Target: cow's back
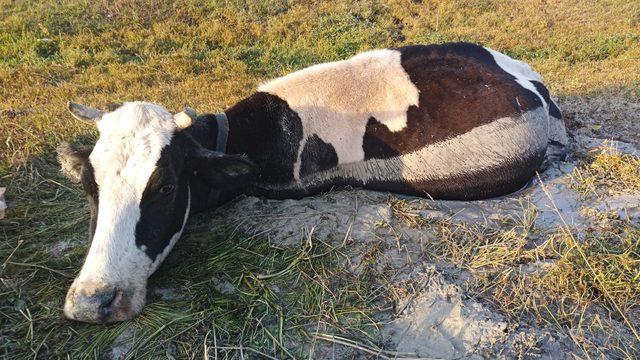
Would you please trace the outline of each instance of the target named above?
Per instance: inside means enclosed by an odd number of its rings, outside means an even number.
[[[335,186],[352,186],[448,199],[476,199],[500,195],[519,189],[532,177],[544,158],[548,140],[549,102],[539,91],[540,77],[528,65],[477,45],[462,43],[426,46],[413,46],[390,50],[377,50],[360,54],[348,60],[314,66],[274,80],[259,87],[260,92],[281,99],[299,119],[302,134],[290,183],[260,183],[260,193],[276,197],[297,197],[319,192]]]

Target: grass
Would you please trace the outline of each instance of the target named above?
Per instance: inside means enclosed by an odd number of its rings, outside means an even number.
[[[574,189],[581,193],[595,196],[602,195],[602,191],[598,194],[598,190],[604,190],[608,196],[623,193],[636,193],[640,192],[640,158],[629,154],[620,153],[615,151],[601,151],[591,156],[587,164],[574,169],[571,184]]]
[[[132,342],[127,347],[126,358],[155,358],[169,354],[180,357],[202,355],[206,346],[218,353],[237,353],[240,347],[268,352],[280,357],[298,357],[304,354],[288,349],[309,340],[305,333],[311,328],[336,332],[359,331],[366,335],[366,329],[378,325],[372,317],[382,294],[371,288],[365,277],[350,277],[342,275],[340,265],[344,256],[339,250],[322,243],[314,243],[310,235],[300,248],[279,248],[264,238],[246,238],[222,229],[213,233],[205,228],[205,219],[196,217],[194,227],[149,285],[150,289],[167,288],[179,296],[165,300],[157,294],[151,294],[151,303],[141,316],[132,321],[108,326],[69,323],[61,319],[60,311],[66,288],[86,248],[80,244],[66,259],[39,260],[45,250],[42,246],[32,247],[26,239],[13,249],[2,249],[11,255],[3,262],[3,274],[3,350],[5,358],[22,358],[26,355],[52,357],[69,355],[73,358],[93,358],[109,352],[115,339],[124,333],[124,340]],[[25,234],[34,242],[42,231]],[[20,278],[4,278],[5,274],[20,274]],[[86,215],[81,215],[80,225],[86,225]],[[65,223],[58,218],[52,223]],[[212,341],[222,345],[218,349]]]
[[[580,238],[567,227],[560,226],[558,232],[541,235],[531,226],[536,216],[525,212],[520,219],[506,219],[500,226],[486,224],[470,225],[448,221],[425,222],[417,226],[422,229],[437,228],[440,234],[439,241],[431,244],[422,252],[429,258],[451,264],[471,275],[466,288],[467,294],[490,304],[512,320],[522,322],[526,318],[538,325],[549,326],[570,337],[575,344],[584,351],[584,357],[614,356],[625,358],[635,358],[639,352],[637,316],[639,310],[640,288],[640,227],[615,216],[602,216],[592,231]],[[605,334],[608,339],[605,343],[594,344],[590,339]],[[402,213],[410,212],[405,207]]]
[[[505,313],[515,318],[525,315],[532,316],[537,322],[552,325],[573,336],[580,337],[573,340],[583,348],[586,354],[603,355],[610,351],[622,356],[632,357],[638,353],[637,343],[638,335],[637,323],[630,320],[627,315],[637,310],[640,294],[638,284],[640,270],[639,247],[640,229],[629,224],[621,224],[618,229],[621,233],[602,232],[590,235],[578,241],[571,235],[564,234],[551,238],[538,247],[529,250],[519,249],[522,253],[517,258],[519,263],[536,262],[542,267],[529,273],[517,271],[516,267],[503,263],[499,266],[478,274],[474,291],[487,297]],[[585,345],[586,334],[607,333],[610,339],[606,343]],[[633,334],[630,338],[625,334],[624,327]],[[611,315],[616,321],[607,320]]]
[[[60,313],[66,290],[84,257],[88,211],[80,190],[59,175],[52,151],[61,140],[88,144],[98,136],[93,126],[73,120],[63,108],[68,99],[98,106],[120,101],[146,99],[176,110],[188,103],[200,112],[215,112],[249,94],[262,81],[315,63],[340,59],[371,48],[465,40],[479,42],[527,61],[542,74],[553,93],[568,104],[585,97],[614,96],[632,98],[640,93],[639,46],[640,3],[631,1],[559,1],[555,2],[465,1],[240,1],[76,1],[59,2],[9,1],[0,2],[0,185],[7,187],[8,214],[0,223],[0,358],[102,357],[122,332],[134,341],[129,357],[199,357],[205,354],[239,358],[242,345],[251,356],[299,357],[299,341],[311,344],[315,332],[326,342],[352,337],[375,344],[371,330],[377,326],[375,315],[392,294],[379,289],[373,271],[350,277],[341,272],[345,258],[342,250],[313,240],[301,231],[299,248],[279,248],[264,238],[250,239],[223,229],[212,233],[198,220],[152,280],[151,286],[170,287],[183,296],[173,301],[154,296],[142,316],[130,322],[102,327],[66,322]],[[463,229],[422,219],[405,212],[415,227],[439,227],[444,241],[434,248],[442,259],[471,269],[477,278],[477,293],[489,299],[506,314],[526,314],[565,329],[583,329],[599,322],[593,318],[588,325],[579,317],[592,305],[603,309],[605,315],[617,317],[637,311],[638,231],[632,225],[607,218],[607,230],[576,240],[562,231],[534,249],[529,248],[531,213],[506,229]],[[587,160],[574,176],[576,189],[582,192],[638,191],[637,158],[603,154]],[[553,266],[537,277],[506,271],[533,259],[554,259]],[[624,352],[634,350],[627,344],[617,345]],[[377,252],[374,246],[369,254],[372,264]],[[214,289],[234,288],[230,294]]]

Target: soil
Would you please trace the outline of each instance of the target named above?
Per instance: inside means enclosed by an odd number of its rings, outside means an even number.
[[[559,105],[563,112],[566,124],[570,132],[575,135],[596,138],[611,139],[629,143],[639,147],[640,143],[640,103],[638,99],[640,93],[618,89],[597,91],[597,93],[564,98],[559,101]]]

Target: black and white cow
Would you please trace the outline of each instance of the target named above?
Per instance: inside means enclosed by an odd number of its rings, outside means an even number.
[[[538,75],[526,64],[481,46],[462,42],[429,46],[415,46],[365,52],[347,60],[313,66],[260,85],[258,91],[226,110],[226,123],[222,114],[197,116],[190,108],[174,116],[161,106],[142,102],[129,102],[108,113],[70,102],[69,109],[76,118],[95,121],[101,135],[94,147],[76,148],[66,145],[59,147],[59,159],[67,175],[82,182],[91,207],[90,247],[85,264],[69,290],[63,312],[68,318],[88,322],[112,322],[135,317],[144,307],[147,280],[177,242],[190,215],[244,193],[275,198],[299,198],[342,185],[444,199],[472,200],[504,195],[524,187],[546,159],[563,158],[567,138],[561,114]],[[220,133],[226,137],[228,128],[226,152],[215,151]]]

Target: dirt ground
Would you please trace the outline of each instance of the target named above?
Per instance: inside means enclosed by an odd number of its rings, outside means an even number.
[[[640,104],[638,100],[640,93],[634,93],[617,90],[611,90],[592,95],[573,96],[560,100],[560,106],[563,110],[565,121],[569,129],[574,135],[611,139],[634,144],[640,147]]]

